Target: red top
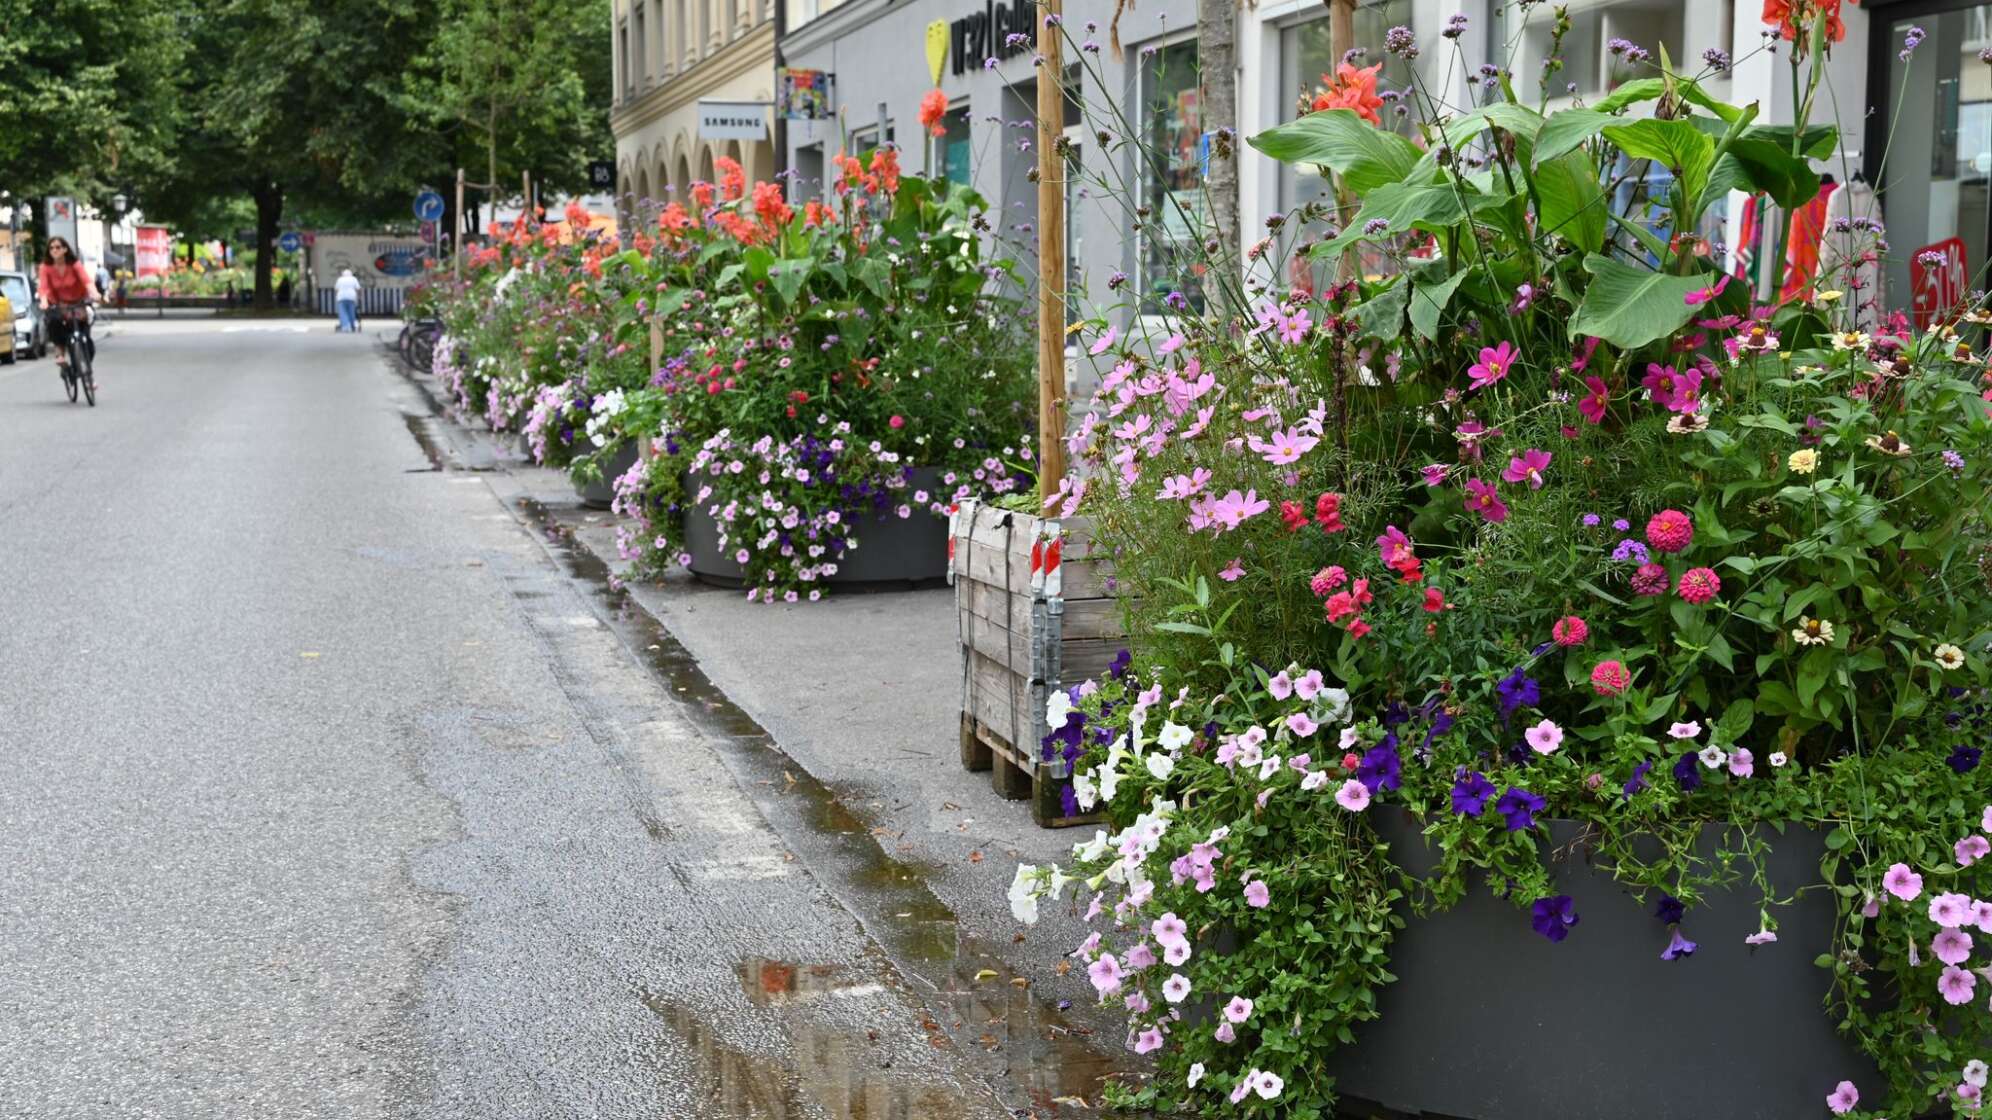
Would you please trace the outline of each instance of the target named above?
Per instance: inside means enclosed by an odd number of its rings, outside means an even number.
[[[90,278],[80,263],[72,261],[67,268],[45,263],[38,267],[38,284],[51,303],[79,303],[86,299],[90,291]]]

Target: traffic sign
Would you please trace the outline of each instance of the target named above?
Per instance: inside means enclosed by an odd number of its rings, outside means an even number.
[[[418,236],[425,242],[433,243],[437,240],[438,222],[431,220],[425,220],[420,223]]]
[[[613,188],[615,181],[615,170],[612,161],[597,160],[589,162],[588,171],[590,185],[597,190],[603,190]]]
[[[296,252],[303,247],[303,238],[297,231],[288,231],[281,234],[277,243],[278,248],[284,252]]]
[[[414,216],[420,221],[437,221],[444,215],[445,205],[443,197],[437,192],[426,190],[417,195],[414,204]]]

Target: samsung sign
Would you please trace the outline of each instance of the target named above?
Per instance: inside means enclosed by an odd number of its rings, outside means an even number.
[[[700,100],[697,105],[699,117],[698,134],[702,140],[739,140],[756,141],[766,139],[768,134],[766,120],[769,103],[761,101],[716,101]]]
[[[952,73],[958,76],[984,66],[986,58],[1007,59],[1024,52],[1034,50],[1037,30],[1036,7],[1028,0],[1016,0],[1011,4],[985,0],[983,10],[955,20],[951,24]]]

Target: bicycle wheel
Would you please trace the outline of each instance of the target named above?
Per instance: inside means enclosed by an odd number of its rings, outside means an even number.
[[[414,357],[410,364],[417,372],[425,374],[433,373],[433,359],[436,337],[433,332],[423,331],[412,340],[410,348]]]
[[[69,382],[67,389],[69,399],[73,404],[78,398],[78,389],[89,379],[90,373],[89,347],[81,338],[72,337],[68,347],[70,361],[68,366]],[[94,388],[92,387],[91,402],[94,406]]]

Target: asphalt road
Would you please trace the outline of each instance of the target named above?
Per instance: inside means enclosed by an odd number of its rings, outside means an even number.
[[[428,421],[420,396],[385,366],[371,336],[336,336],[327,325],[166,322],[123,325],[100,347],[100,406],[67,404],[49,360],[0,369],[0,1118],[297,1118],[810,1117],[931,1120],[1009,1116],[1006,1086],[935,1021],[935,995],[913,985],[764,806],[770,794],[667,681],[490,472],[440,468],[418,439]],[[842,844],[850,831],[821,810],[818,831]]]

